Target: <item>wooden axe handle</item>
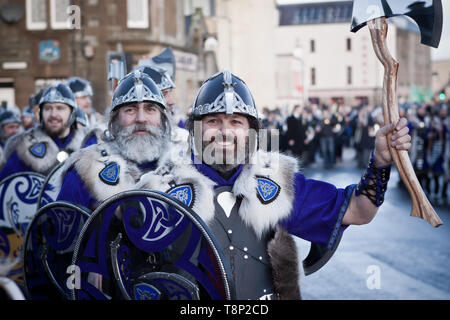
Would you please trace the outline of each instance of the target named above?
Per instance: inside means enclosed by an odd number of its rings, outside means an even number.
[[[397,123],[399,119],[396,94],[397,86],[398,62],[391,56],[387,47],[386,38],[387,37],[388,25],[385,16],[368,21],[368,25],[372,39],[372,42],[376,55],[383,65],[385,69],[382,99],[382,104],[384,120],[385,125]],[[390,150],[395,164],[402,179],[412,199],[412,203],[411,216],[418,217],[427,221],[434,227],[438,227],[443,223],[434,210],[427,198],[416,176],[407,151],[405,150],[398,150],[390,146]],[[388,142],[391,138],[391,134],[388,134]]]

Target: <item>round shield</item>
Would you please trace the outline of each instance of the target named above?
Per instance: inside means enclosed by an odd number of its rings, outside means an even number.
[[[34,300],[63,300],[70,299],[71,294],[70,287],[67,286],[68,279],[71,274],[69,269],[72,260],[74,247],[79,234],[83,226],[87,220],[91,212],[87,209],[72,203],[63,201],[57,201],[46,205],[38,211],[28,228],[25,239],[24,246],[24,259],[23,261],[25,286],[28,298]]]
[[[37,210],[37,200],[45,179],[43,175],[33,172],[24,172],[9,176],[0,183],[0,261],[6,260],[8,257],[13,260],[21,255],[23,242],[27,227],[33,218]],[[8,272],[8,277],[19,283],[23,283],[23,278],[22,265],[19,264]]]
[[[62,162],[55,167],[48,175],[45,180],[42,188],[38,198],[37,207],[39,209],[49,203],[56,201],[58,195],[61,188],[62,180],[61,173],[62,175],[62,168],[65,162]]]
[[[101,204],[92,214],[82,229],[75,248],[72,264],[81,274],[79,286],[73,288],[73,299],[104,299],[159,300],[232,299],[234,290],[228,267],[223,254],[205,223],[190,209],[181,202],[161,192],[144,190],[122,192],[112,197]]]

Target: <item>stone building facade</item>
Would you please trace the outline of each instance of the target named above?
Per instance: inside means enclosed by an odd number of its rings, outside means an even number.
[[[209,69],[202,73],[196,72],[199,67],[204,68],[205,56],[214,61],[214,56],[206,55],[203,51],[203,46],[188,38],[200,34],[200,42],[207,31],[201,29],[202,24],[196,23],[194,32],[189,30],[195,25],[189,22],[203,17],[192,18],[196,13],[192,12],[186,17],[183,0],[15,0],[15,10],[11,9],[10,0],[0,0],[0,96],[0,100],[15,104],[22,108],[28,104],[29,96],[55,80],[63,80],[73,76],[83,77],[91,81],[94,91],[94,108],[104,112],[110,103],[111,93],[107,79],[109,58],[117,56],[124,57],[128,70],[137,65],[140,59],[155,56],[169,46],[173,49],[177,61],[176,86],[174,96],[178,106],[185,111],[190,107],[195,92],[204,79],[198,76],[211,74],[217,71],[214,63],[206,64]],[[17,21],[9,21],[2,16],[5,11],[6,15],[17,12]]]

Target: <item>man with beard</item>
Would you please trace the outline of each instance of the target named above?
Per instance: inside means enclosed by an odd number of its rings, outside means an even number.
[[[187,130],[180,127],[179,126],[180,119],[176,113],[177,111],[173,97],[172,92],[176,87],[168,71],[154,66],[149,66],[143,65],[135,68],[148,75],[156,84],[163,94],[166,102],[167,110],[167,114],[171,123],[171,141],[174,143],[187,146],[188,135],[189,135]]]
[[[296,159],[282,154],[257,149],[258,115],[254,100],[246,84],[228,71],[223,71],[209,78],[199,90],[188,123],[192,152],[188,158],[170,157],[166,164],[162,163],[155,172],[144,175],[136,187],[168,191],[183,187],[190,194],[179,199],[194,199],[188,204],[210,228],[225,256],[235,285],[236,299],[299,299],[297,250],[291,234],[324,246],[330,251],[336,247],[341,234],[351,224],[360,225],[371,221],[383,201],[392,161],[389,145],[406,151],[411,145],[405,118],[394,125],[389,125],[379,130],[375,147],[366,173],[358,184],[341,189],[325,182],[307,179],[299,172]],[[393,133],[391,142],[387,138],[387,133]]]
[[[170,137],[170,125],[166,113],[166,107],[164,97],[151,78],[138,70],[134,70],[121,80],[113,96],[108,124],[108,128],[103,137],[104,142],[79,151],[71,156],[65,164],[63,170],[63,181],[57,200],[64,200],[74,202],[87,208],[94,209],[104,200],[113,195],[132,188],[144,173],[155,169],[159,158],[168,146],[168,137]]]
[[[15,173],[30,171],[41,173],[45,175],[49,173],[57,164],[63,161],[73,152],[81,148],[96,142],[91,139],[83,143],[87,131],[76,127],[75,122],[77,106],[72,92],[64,83],[56,82],[49,87],[43,94],[39,102],[39,111],[40,125],[13,137],[9,139],[5,147],[5,158],[7,161],[0,174],[0,180],[1,180]]]

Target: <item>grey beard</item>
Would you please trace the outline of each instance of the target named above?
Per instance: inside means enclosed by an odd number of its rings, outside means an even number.
[[[167,142],[167,138],[163,133],[162,128],[149,125],[144,125],[136,124],[121,129],[116,136],[116,141],[120,153],[127,159],[141,164],[147,162],[151,162],[158,159],[166,148]],[[149,135],[134,135],[133,132],[137,130],[145,130],[149,132]]]

